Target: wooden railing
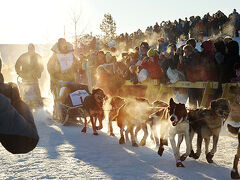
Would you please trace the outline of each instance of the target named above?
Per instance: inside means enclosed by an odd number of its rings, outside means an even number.
[[[180,88],[184,89],[191,88],[199,88],[204,90],[203,95],[201,105],[205,107],[208,106],[208,100],[210,95],[213,95],[218,87],[218,82],[195,82],[183,81],[179,81],[175,83],[171,84],[163,84],[158,81],[160,80],[152,79],[138,84],[136,85],[144,86],[146,87],[145,98],[146,98],[150,101],[159,100],[167,101],[172,97],[174,97],[174,89],[178,89]],[[126,86],[136,86],[129,81],[125,81],[127,82],[123,85]]]

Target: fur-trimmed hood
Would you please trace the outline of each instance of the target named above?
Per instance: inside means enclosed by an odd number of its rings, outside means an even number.
[[[59,42],[55,43],[51,49],[54,53],[60,54],[61,53],[58,47],[58,43]],[[67,52],[65,53],[73,52],[74,51],[73,46],[71,43],[67,42]]]

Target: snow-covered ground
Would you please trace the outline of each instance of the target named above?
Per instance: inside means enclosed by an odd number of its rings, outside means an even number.
[[[204,179],[230,179],[230,172],[237,145],[237,139],[229,136],[224,129],[221,134],[216,155],[214,155],[214,164],[208,164],[203,153],[199,160],[188,158],[184,161],[185,168],[176,168],[171,147],[167,147],[162,157],[158,156],[157,149],[148,138],[147,146],[143,147],[132,147],[130,143],[123,145],[118,144],[119,134],[119,130],[114,123],[114,131],[117,136],[113,137],[108,136],[105,128],[101,131],[99,136],[92,135],[92,131],[89,127],[86,134],[81,133],[81,126],[63,126],[50,120],[48,115],[45,111],[41,110],[35,114],[35,120],[40,137],[40,140],[36,148],[31,153],[20,155],[15,155],[8,153],[1,145],[0,150],[1,158],[0,179],[122,179],[182,179],[187,179],[191,180]],[[181,151],[184,152],[186,145],[182,145]],[[194,147],[196,141],[194,138]]]
[[[237,139],[229,136],[226,132],[224,127],[219,140],[218,149],[213,159],[214,164],[208,164],[205,158],[204,151],[204,145],[203,143],[202,155],[198,161],[188,157],[184,163],[185,168],[176,168],[172,150],[170,146],[166,148],[162,158],[157,153],[158,148],[148,139],[146,147],[132,147],[130,143],[123,145],[118,145],[119,134],[119,130],[114,123],[114,131],[117,137],[111,137],[107,135],[107,129],[105,128],[101,131],[99,136],[93,136],[91,128],[88,129],[87,134],[81,133],[82,126],[75,127],[63,126],[52,121],[50,115],[44,111],[41,110],[34,114],[36,124],[40,138],[38,145],[33,151],[27,154],[19,155],[14,155],[8,152],[0,145],[1,168],[0,169],[0,179],[121,179],[125,179],[129,180],[134,179],[187,179],[191,180],[214,179],[230,179],[230,171],[232,167],[232,163],[237,147]],[[42,91],[43,95],[50,94],[46,88],[41,87],[47,91]],[[185,149],[185,145],[183,142],[181,152],[183,153]],[[240,44],[240,37],[236,39]],[[194,140],[194,148],[196,141],[196,137]],[[141,133],[138,138],[140,140]]]

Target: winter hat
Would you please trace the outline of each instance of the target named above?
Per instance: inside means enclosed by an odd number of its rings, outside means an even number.
[[[156,50],[152,48],[150,48],[147,53],[147,56],[150,57],[154,56],[159,55],[157,51],[158,50]]]
[[[207,41],[202,42],[201,46],[204,50],[206,52],[212,52],[213,50],[213,44],[211,40],[207,40]]]
[[[145,48],[149,49],[149,44],[146,42],[142,42],[140,46],[141,48]]]

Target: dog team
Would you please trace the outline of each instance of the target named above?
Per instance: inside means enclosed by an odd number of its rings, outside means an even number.
[[[99,130],[103,127],[102,122],[107,114],[103,111],[107,111],[109,120],[108,125],[108,129],[110,136],[115,136],[113,131],[112,122],[115,121],[120,129],[120,135],[119,144],[123,144],[127,141],[130,141],[128,136],[130,132],[132,146],[138,147],[137,138],[138,132],[142,129],[144,133],[140,143],[141,146],[145,146],[148,135],[148,125],[151,133],[150,137],[156,144],[159,148],[158,153],[161,157],[164,151],[164,146],[168,146],[168,137],[170,142],[176,162],[176,167],[184,167],[183,162],[188,156],[197,159],[201,156],[202,143],[204,139],[205,145],[205,152],[207,163],[213,163],[213,157],[217,150],[217,146],[221,129],[228,117],[231,111],[230,103],[227,99],[221,98],[216,100],[212,100],[209,108],[205,108],[187,109],[185,104],[177,103],[171,98],[168,104],[161,101],[156,101],[150,104],[147,99],[138,97],[134,98],[123,98],[119,96],[108,98],[101,89],[96,89],[90,98],[85,98],[84,103],[87,114],[91,120],[94,135],[98,135],[97,130]],[[231,172],[231,177],[234,179],[240,178],[238,171],[238,157],[236,154],[234,161],[233,168]],[[185,136],[186,148],[186,152],[181,155],[180,152],[180,146]],[[197,142],[196,153],[193,149],[192,142],[195,133],[197,136]],[[209,150],[209,145],[211,136],[213,140],[213,145],[211,150]],[[85,125],[82,132],[86,132],[87,119],[85,117]],[[106,102],[111,108],[107,110],[104,109]],[[97,128],[96,123],[97,119],[99,121],[99,125]],[[175,141],[176,134],[178,137],[178,142]],[[238,148],[238,152],[240,152],[240,145]]]

